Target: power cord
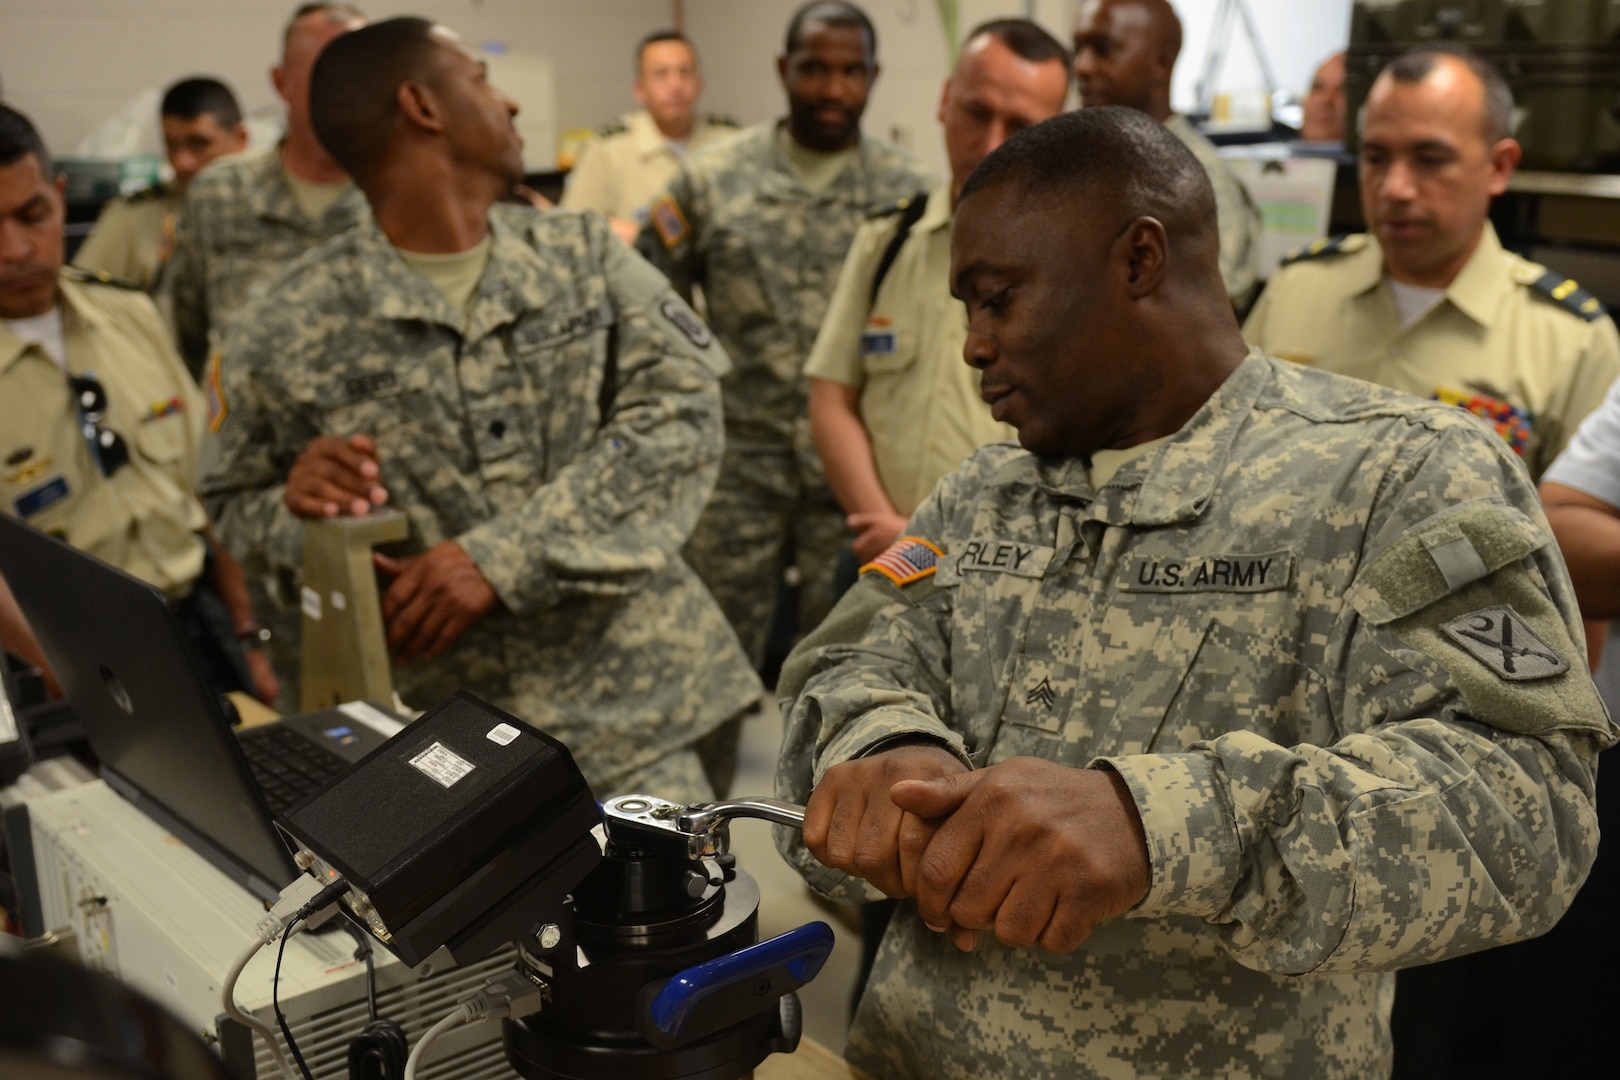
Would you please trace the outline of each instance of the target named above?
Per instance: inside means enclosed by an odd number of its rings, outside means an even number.
[[[364,959],[366,968],[367,1003],[370,1022],[361,1034],[350,1041],[347,1060],[350,1080],[401,1080],[408,1056],[409,1044],[403,1028],[394,1021],[380,1018],[377,1005],[376,972],[371,941],[365,933],[351,923],[345,922],[344,927],[356,941],[355,959]]]

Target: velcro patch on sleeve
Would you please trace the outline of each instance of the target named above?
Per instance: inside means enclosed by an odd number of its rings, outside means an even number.
[[[688,238],[692,230],[679,205],[672,196],[665,194],[654,200],[649,209],[650,218],[665,248],[672,249]]]
[[[944,557],[944,551],[922,537],[902,537],[881,554],[861,568],[861,574],[880,573],[898,587],[922,580],[935,574],[940,560]]]

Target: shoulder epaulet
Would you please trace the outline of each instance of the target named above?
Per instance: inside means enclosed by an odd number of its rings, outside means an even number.
[[[1530,279],[1530,273],[1526,273],[1518,279],[1534,292],[1542,295],[1561,307],[1589,322],[1603,318],[1608,313],[1603,303],[1573,280],[1553,271],[1547,270]]]
[[[893,202],[881,205],[867,213],[867,220],[875,220],[903,213],[915,203],[921,201],[926,201],[927,193],[923,192],[905,197]]]
[[[114,276],[104,271],[90,270],[70,265],[63,268],[63,274],[71,280],[85,283],[106,285],[112,287],[139,292],[144,291],[138,284]]]
[[[1294,249],[1285,255],[1279,265],[1283,267],[1302,261],[1330,255],[1356,252],[1364,249],[1369,238],[1364,234],[1345,234],[1336,236],[1321,238],[1307,245]]]
[[[166,192],[161,182],[154,183],[131,194],[127,199],[131,202],[139,202],[156,197],[160,197]]]
[[[596,137],[606,138],[626,133],[630,129],[621,121],[615,121],[598,127],[595,131]]]
[[[711,126],[715,126],[733,128],[739,128],[740,124],[733,118],[724,114],[714,113],[705,115],[705,122]]]

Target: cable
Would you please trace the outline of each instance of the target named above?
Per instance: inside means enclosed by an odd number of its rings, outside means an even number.
[[[474,1020],[474,1010],[467,1005],[462,1005],[456,1010],[432,1025],[420,1038],[411,1050],[407,1060],[403,1080],[415,1080],[417,1067],[428,1045],[451,1028]]]
[[[356,942],[355,960],[363,959],[366,966],[367,1005],[370,1022],[361,1034],[349,1041],[347,1061],[350,1080],[401,1080],[408,1056],[409,1042],[402,1027],[393,1020],[380,1018],[377,1003],[376,970],[370,938],[351,922],[345,921],[344,927]]]
[[[256,938],[235,960],[222,984],[222,1005],[227,1016],[261,1036],[284,1080],[297,1080],[280,1048],[273,1029],[267,1024],[242,1010],[234,1000],[234,988],[243,970],[256,954],[285,930],[290,934],[297,923],[304,923],[299,929],[309,928],[322,922],[335,911],[336,901],[350,889],[348,883],[340,878],[326,885],[311,877],[302,875],[283,890],[277,902],[255,928]],[[278,954],[277,970],[279,975],[280,954]]]
[[[536,984],[514,969],[487,980],[479,990],[461,1002],[457,1009],[434,1024],[420,1038],[412,1049],[406,1064],[403,1080],[415,1080],[416,1071],[428,1045],[453,1027],[463,1024],[501,1018],[526,1016],[538,1012],[543,1002],[543,992]]]
[[[272,1006],[278,1025],[301,1072],[306,1080],[314,1079],[298,1047],[279,1005],[279,983],[280,971],[287,941],[294,931],[294,924],[290,923],[281,935],[272,985]]]

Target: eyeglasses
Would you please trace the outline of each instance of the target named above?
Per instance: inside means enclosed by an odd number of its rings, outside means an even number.
[[[106,390],[92,372],[81,376],[69,376],[69,382],[75,397],[83,433],[103,475],[109,477],[129,462],[129,449],[123,437],[102,425],[108,406]]]

